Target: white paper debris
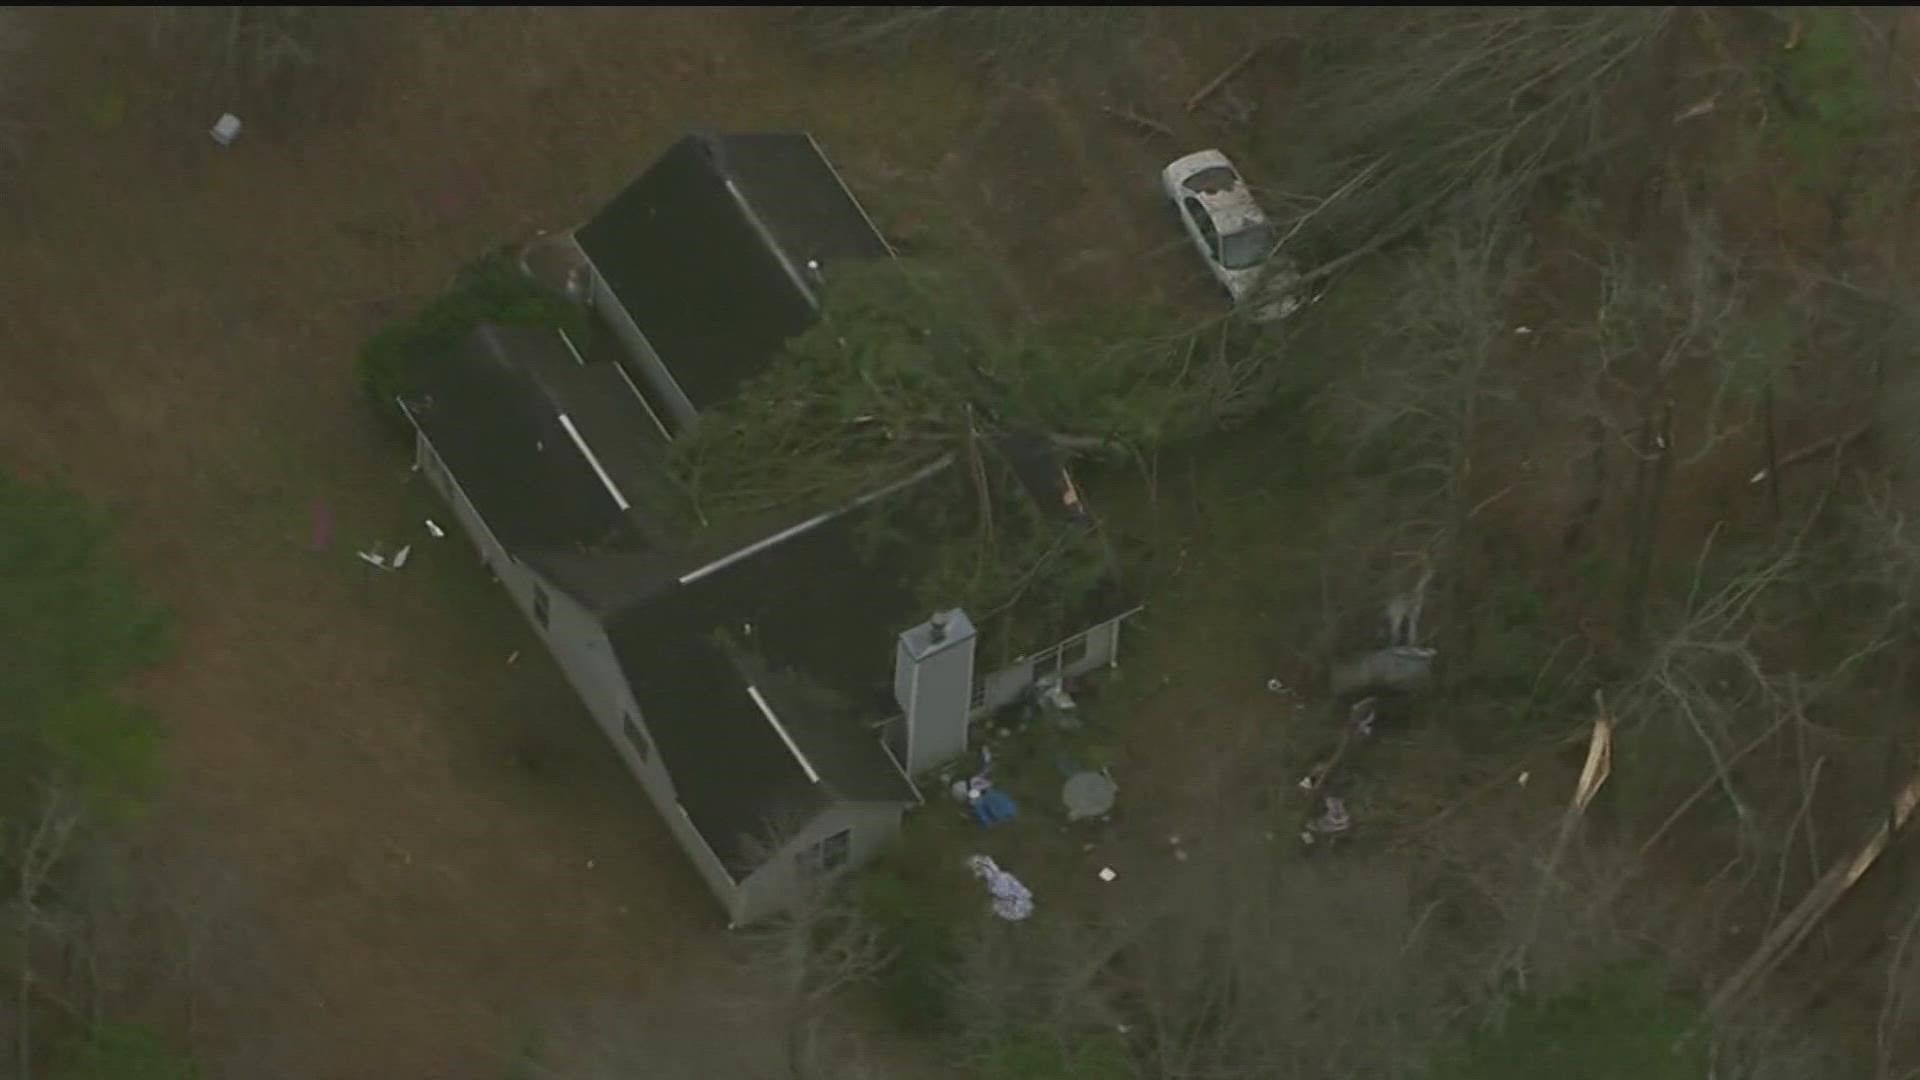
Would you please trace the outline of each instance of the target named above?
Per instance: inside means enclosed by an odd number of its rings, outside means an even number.
[[[507,666],[513,666],[517,661],[520,655],[520,651],[515,649],[509,656],[506,661]]]
[[[229,112],[220,116],[214,124],[210,131],[211,137],[222,146],[230,146],[242,131],[242,120]]]
[[[410,555],[411,549],[411,545],[407,545],[398,550],[391,559],[390,569],[397,570],[403,568]]]
[[[1102,867],[1097,876],[1104,882],[1109,883],[1113,882],[1117,877],[1117,873],[1110,867]]]
[[[1516,326],[1513,332],[1517,335],[1528,335],[1533,332],[1532,328],[1523,325],[1521,326]]]
[[[1286,693],[1287,688],[1281,680],[1277,678],[1270,678],[1266,683],[1266,687],[1269,692],[1276,694],[1282,694]]]
[[[431,519],[426,519],[424,523],[426,529],[431,536],[436,539],[444,538],[445,534],[444,530]]]
[[[387,569],[386,559],[376,552],[358,551],[357,554],[359,558],[370,565],[380,569]]]
[[[1518,785],[1522,787],[1526,787],[1530,779],[1530,771],[1523,771],[1517,778]]]
[[[992,899],[992,910],[996,916],[1009,921],[1021,921],[1031,916],[1034,909],[1032,894],[1017,878],[1003,870],[989,856],[973,855],[966,862],[975,875],[987,883]]]

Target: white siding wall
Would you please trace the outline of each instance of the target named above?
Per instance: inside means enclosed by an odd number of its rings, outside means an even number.
[[[743,882],[733,915],[736,925],[747,925],[775,915],[792,903],[802,882],[797,859],[813,845],[843,829],[850,830],[849,858],[841,872],[866,864],[883,851],[898,835],[903,807],[881,804],[842,804],[827,808],[805,826],[782,849]]]
[[[418,449],[422,470],[432,485],[447,499],[461,525],[555,659],[582,703],[632,772],[722,905],[731,912],[738,904],[738,889],[680,808],[670,778],[653,748],[645,761],[624,730],[625,716],[632,714],[651,746],[653,740],[599,620],[524,564],[512,558],[498,543],[423,435]],[[547,618],[544,628],[535,613],[535,589],[546,593]]]
[[[976,686],[976,713],[987,712],[1015,702],[1041,677],[1057,673],[1071,678],[1115,661],[1122,617],[1096,626],[1056,646],[1017,661],[978,680]],[[1083,639],[1086,647],[1084,655],[1070,663],[1062,663],[1062,656]]]

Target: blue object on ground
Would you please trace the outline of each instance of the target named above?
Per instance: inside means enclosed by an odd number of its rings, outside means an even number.
[[[1017,808],[1012,798],[1004,792],[997,789],[990,789],[973,802],[972,807],[974,818],[983,827],[988,827],[1014,820],[1017,815]]]

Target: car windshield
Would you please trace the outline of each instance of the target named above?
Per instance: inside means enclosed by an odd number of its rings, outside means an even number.
[[[1201,169],[1186,179],[1184,186],[1191,191],[1203,194],[1213,194],[1230,189],[1238,182],[1238,176],[1229,166],[1217,165]]]
[[[1267,259],[1275,245],[1275,234],[1270,226],[1262,224],[1243,229],[1223,238],[1221,256],[1221,263],[1227,270],[1246,270],[1258,266]]]

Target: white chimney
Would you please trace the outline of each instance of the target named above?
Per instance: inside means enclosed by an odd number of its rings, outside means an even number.
[[[899,635],[896,651],[895,696],[904,714],[904,767],[914,776],[966,754],[973,686],[976,631],[965,612],[958,608],[933,615],[928,621]]]

